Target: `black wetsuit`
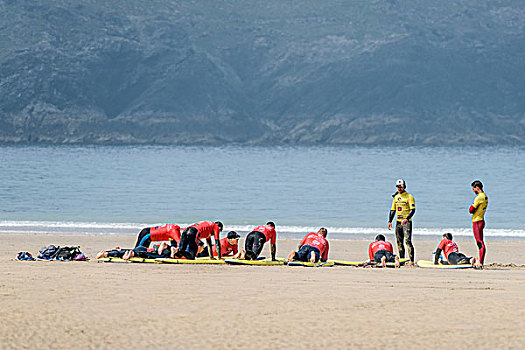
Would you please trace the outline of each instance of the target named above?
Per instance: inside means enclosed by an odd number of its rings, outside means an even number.
[[[251,231],[246,237],[245,245],[246,255],[246,259],[251,260],[255,260],[260,254],[263,248],[266,241],[266,236],[262,232],[256,231]]]
[[[196,242],[196,238],[199,230],[195,227],[188,227],[182,232],[181,236],[181,240],[179,246],[179,250],[176,256],[179,257],[184,257],[188,259],[195,259],[198,250],[198,246]]]
[[[374,261],[378,263],[381,263],[381,260],[384,255],[386,258],[386,262],[395,262],[395,256],[392,252],[385,250],[378,250],[374,255]]]
[[[306,262],[308,262],[310,258],[311,252],[314,252],[315,256],[315,262],[318,262],[320,259],[320,251],[318,248],[311,246],[307,245],[303,245],[295,254],[294,256],[294,260]]]

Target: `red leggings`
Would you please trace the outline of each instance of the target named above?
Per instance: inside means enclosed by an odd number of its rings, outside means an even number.
[[[484,220],[481,221],[473,222],[473,231],[476,242],[479,249],[479,254],[480,262],[483,266],[485,257],[486,252],[486,248],[483,239],[483,232],[485,225],[485,224]]]

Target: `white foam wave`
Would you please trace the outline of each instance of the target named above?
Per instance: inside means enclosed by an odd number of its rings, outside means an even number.
[[[118,223],[96,222],[48,221],[0,221],[0,233],[51,234],[119,235],[136,235],[141,228],[156,225],[149,223]],[[389,231],[385,228],[353,227],[332,227],[328,226],[327,229],[332,239],[343,238],[350,238],[357,235],[359,236],[383,234],[393,234],[393,231]],[[472,236],[472,228],[421,228],[414,228],[413,235],[442,235],[443,233],[450,232],[456,236]],[[278,233],[290,237],[300,236],[308,232],[317,230],[317,227],[299,226],[283,226],[279,225],[277,228]],[[525,230],[521,229],[499,229],[485,229],[485,237],[525,237]],[[243,233],[249,232],[257,225],[226,225],[223,233],[233,230]],[[190,225],[182,223],[181,226],[185,226]]]

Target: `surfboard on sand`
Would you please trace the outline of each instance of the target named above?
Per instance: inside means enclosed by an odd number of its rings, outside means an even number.
[[[194,260],[188,259],[182,259],[160,258],[155,259],[159,262],[163,263],[180,264],[225,264],[224,260],[209,259],[207,256],[206,258],[198,258]]]
[[[268,266],[283,265],[287,262],[282,258],[278,258],[275,262],[270,259],[254,260],[250,260],[236,259],[230,258],[224,260],[226,264],[237,265],[249,265],[264,266]]]
[[[121,258],[107,257],[105,258],[100,258],[96,260],[100,262],[121,263],[158,263],[160,262],[155,259],[151,259],[134,257],[129,259],[130,260],[125,260]]]
[[[368,260],[364,261],[350,261],[334,260],[335,265],[346,266],[362,266],[368,262]],[[402,266],[407,262],[411,260],[407,258],[406,258],[402,258],[404,259],[400,259],[400,265]],[[395,263],[387,263],[387,267],[395,267]],[[381,267],[381,264],[378,264],[378,267]]]
[[[292,261],[287,263],[288,266],[292,266],[311,267],[330,267],[334,266],[334,261],[331,261],[329,260],[325,262],[319,262],[315,263],[298,261]]]
[[[463,269],[472,268],[472,265],[468,264],[452,265],[444,265],[438,264],[440,265],[435,265],[432,261],[424,260],[418,260],[416,265],[422,268],[445,269]]]

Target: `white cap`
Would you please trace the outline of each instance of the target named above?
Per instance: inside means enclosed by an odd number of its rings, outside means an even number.
[[[404,180],[402,179],[398,179],[396,182],[396,187],[399,186],[407,187],[406,186],[406,184]]]

